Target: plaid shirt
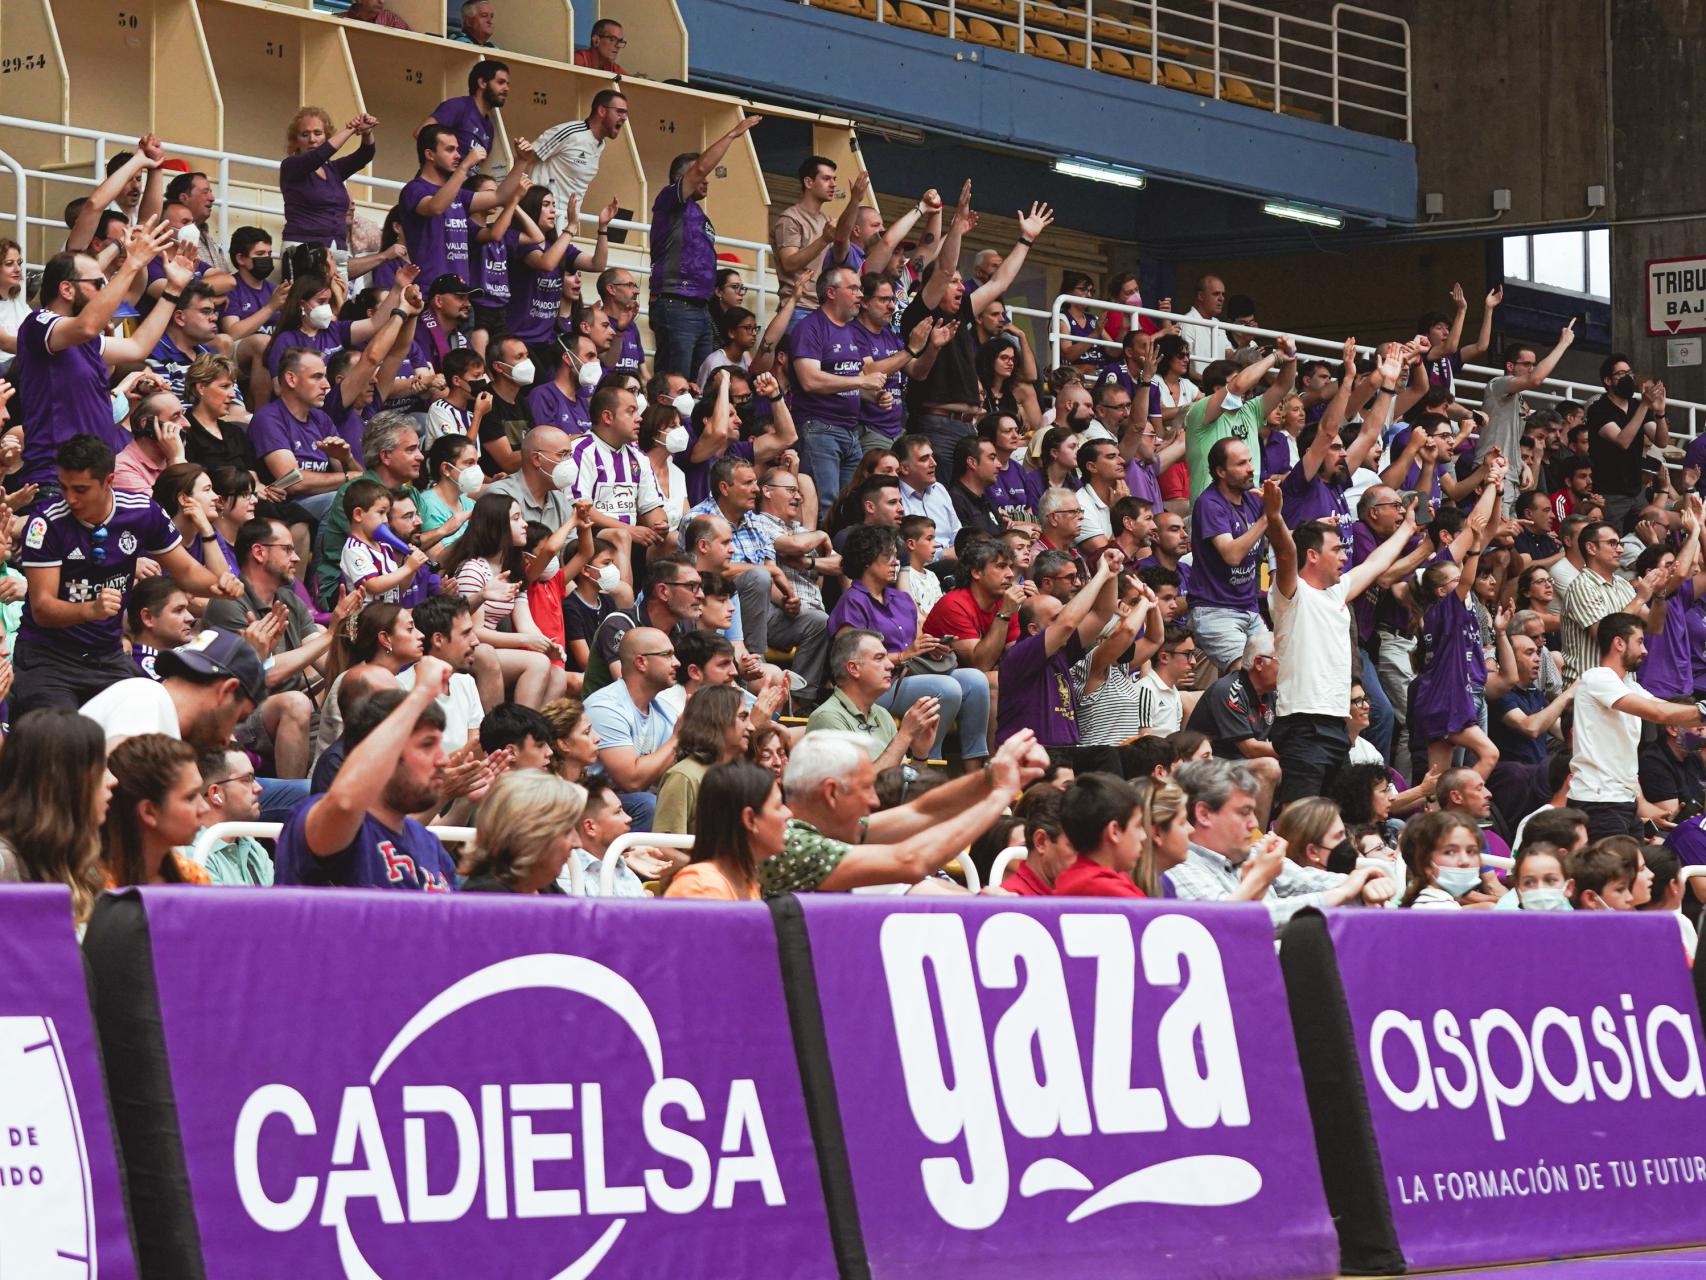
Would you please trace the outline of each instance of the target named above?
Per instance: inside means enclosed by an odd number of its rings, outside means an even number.
[[[1178,899],[1214,901],[1228,899],[1241,884],[1238,869],[1224,856],[1192,842],[1185,861],[1165,873]],[[1263,899],[1277,934],[1295,913],[1307,907],[1323,907],[1323,894],[1345,881],[1343,875],[1301,865],[1287,860]]]
[[[1609,582],[1589,568],[1578,575],[1563,594],[1560,610],[1562,615],[1561,637],[1565,666],[1564,679],[1572,682],[1599,664],[1600,657],[1595,636],[1595,627],[1599,621],[1610,613],[1624,610],[1635,597],[1633,583],[1615,576]]]
[[[757,520],[755,511],[744,514],[739,524],[731,522],[733,539],[733,562],[756,565],[775,562],[776,556],[773,538]],[[681,537],[685,546],[687,526],[696,518],[702,516],[716,516],[727,519],[713,498],[708,498],[687,511],[681,522]]]

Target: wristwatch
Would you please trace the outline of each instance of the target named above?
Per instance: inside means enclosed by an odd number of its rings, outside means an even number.
[[[1013,616],[1013,613],[1005,613],[997,612],[995,616],[998,620],[1006,621],[1010,621]]]

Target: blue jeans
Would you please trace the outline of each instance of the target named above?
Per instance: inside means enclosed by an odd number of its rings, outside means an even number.
[[[945,473],[954,455],[955,449],[960,440],[975,433],[974,425],[956,418],[924,413],[917,413],[909,416],[905,429],[910,433],[922,434],[930,440],[940,470]]]
[[[261,789],[259,801],[259,820],[267,822],[287,822],[293,810],[309,793],[309,781],[305,779],[283,779],[262,777],[257,779]]]
[[[1223,673],[1241,663],[1247,639],[1267,631],[1260,615],[1252,610],[1205,606],[1198,606],[1191,611],[1191,625],[1199,646],[1209,660]]]
[[[1361,665],[1361,682],[1369,700],[1370,722],[1367,732],[1363,735],[1389,762],[1392,758],[1393,737],[1396,721],[1392,705],[1379,678],[1375,661],[1367,650],[1359,650]]]
[[[323,521],[337,496],[338,490],[332,490],[292,499],[316,523]]]
[[[692,381],[699,366],[713,351],[713,338],[707,305],[703,303],[688,303],[676,298],[653,298],[649,316],[656,344],[655,365],[656,372],[676,373]]]
[[[634,793],[618,793],[621,806],[633,818],[631,830],[639,832],[649,832],[653,829],[657,800],[656,794],[652,792],[636,792]]]
[[[938,698],[939,704],[939,725],[936,738],[931,748],[931,759],[941,759],[950,725],[958,719],[962,759],[981,759],[989,756],[988,737],[990,695],[987,674],[977,668],[961,668],[947,675],[908,675],[879,701],[898,722],[913,703],[926,696]]]
[[[820,502],[826,509],[852,480],[862,456],[859,428],[808,420],[799,425],[799,442],[804,464],[818,490]]]

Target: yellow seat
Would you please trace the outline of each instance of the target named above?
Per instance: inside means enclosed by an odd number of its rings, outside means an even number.
[[[1161,69],[1161,83],[1167,87],[1191,92],[1195,92],[1195,83],[1189,70],[1175,63],[1163,62]]]
[[[1092,32],[1095,40],[1114,44],[1126,48],[1149,48],[1152,38],[1151,32],[1146,26],[1129,24],[1106,18],[1096,18],[1092,24]]]
[[[1295,117],[1318,122],[1324,121],[1325,117],[1322,113],[1290,104],[1282,103],[1280,107],[1281,112]]]
[[[1073,59],[1066,45],[1053,35],[1040,32],[1026,36],[1030,42],[1029,52],[1036,56],[1063,63],[1071,63]]]
[[[1274,103],[1257,95],[1251,86],[1240,79],[1233,77],[1223,77],[1221,97],[1227,101],[1271,111]]]
[[[888,21],[894,25],[928,34],[948,35],[948,30],[946,14],[926,10],[921,6],[908,0],[902,1],[888,9]]]
[[[831,10],[866,19],[872,20],[876,18],[876,0],[817,0],[820,5]]]
[[[1133,76],[1130,60],[1122,52],[1097,46],[1094,52],[1094,66],[1096,70],[1129,78]]]
[[[1206,69],[1199,68],[1194,70],[1192,74],[1193,80],[1192,91],[1210,97],[1216,96],[1216,87],[1214,74]]]
[[[1026,7],[1026,21],[1029,26],[1040,27],[1071,35],[1084,36],[1086,29],[1086,22],[1083,14],[1064,9],[1052,4],[1029,3]]]
[[[1016,21],[1019,11],[1018,0],[960,0],[960,8]]]
[[[1004,47],[1003,33],[987,20],[979,18],[966,18],[962,17],[957,20],[959,38],[985,46],[999,48]]]

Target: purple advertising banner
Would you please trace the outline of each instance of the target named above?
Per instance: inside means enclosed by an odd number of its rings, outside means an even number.
[[[1702,1081],[1701,1032],[1688,966],[1674,920],[1662,915],[1526,915],[1342,911],[1328,913],[1327,931],[1337,960],[1396,1236],[1410,1268],[1433,1268],[1706,1242],[1706,1084]]]
[[[668,1277],[832,1277],[835,1272],[769,916],[763,906],[598,902],[477,895],[451,900],[393,892],[143,890],[170,1073],[207,1275],[274,1277]]]
[[[21,886],[0,889],[0,1276],[45,1280],[114,1280],[136,1276],[82,962],[73,928],[69,892],[61,887]]]
[[[1095,900],[857,900],[819,894],[801,899],[864,1247],[874,1277],[1013,1277],[1115,1275],[1314,1277],[1334,1275],[1339,1254],[1321,1183],[1268,915],[1260,907],[1128,905]]]

